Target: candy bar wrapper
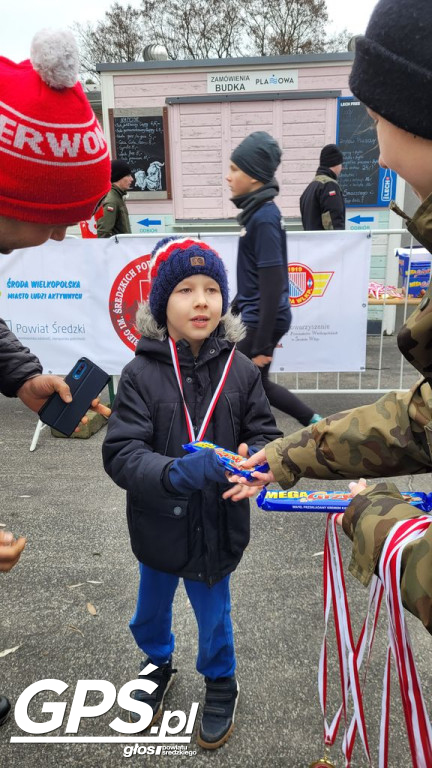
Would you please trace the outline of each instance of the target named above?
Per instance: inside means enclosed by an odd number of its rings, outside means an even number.
[[[234,474],[238,474],[249,480],[253,478],[252,473],[256,471],[261,472],[266,472],[270,469],[268,464],[259,465],[250,470],[241,469],[241,465],[246,459],[238,454],[227,450],[210,442],[204,441],[197,441],[182,445],[185,450],[192,453],[205,448],[214,450],[221,464],[230,472]]]
[[[266,511],[307,512],[336,513],[344,511],[353,498],[350,493],[321,491],[283,491],[263,489],[257,497],[257,506]],[[424,512],[432,511],[432,493],[428,494],[423,492],[407,492],[401,494],[406,501]]]

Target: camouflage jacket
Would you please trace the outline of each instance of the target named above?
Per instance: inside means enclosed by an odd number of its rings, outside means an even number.
[[[126,194],[121,191],[114,183],[103,201],[103,215],[97,221],[97,236],[100,238],[108,238],[114,235],[121,234],[131,234],[131,229],[130,222],[128,213],[124,198]]]
[[[290,488],[302,477],[322,479],[341,479],[376,478],[431,472],[432,466],[432,295],[430,284],[426,295],[398,334],[399,348],[406,358],[422,375],[422,379],[408,392],[389,392],[375,403],[336,414],[314,425],[266,445],[266,455],[276,480],[283,488]],[[423,514],[406,503],[392,483],[380,482],[355,497],[344,515],[343,528],[353,541],[350,571],[366,586],[375,571],[386,536],[396,522]],[[405,606],[420,619],[432,635],[432,526],[423,538],[405,548],[403,557],[402,598]],[[408,230],[432,252],[432,194],[419,208],[412,220],[408,220]]]

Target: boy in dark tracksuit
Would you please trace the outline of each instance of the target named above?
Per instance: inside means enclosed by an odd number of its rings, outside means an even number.
[[[271,405],[292,416],[305,426],[321,419],[313,410],[287,389],[273,382],[269,376],[273,353],[280,339],[288,332],[291,322],[291,313],[289,297],[286,235],[284,230],[280,211],[273,199],[279,194],[279,186],[274,175],[281,159],[281,150],[275,139],[265,132],[257,131],[245,138],[232,154],[227,180],[233,195],[232,201],[241,211],[237,219],[242,228],[239,241],[237,264],[237,294],[233,302],[233,309],[240,313],[247,330],[246,338],[239,344],[239,349],[253,361],[260,369],[264,388]]]
[[[159,242],[153,253],[149,302],[139,307],[136,323],[142,335],[133,361],[123,370],[103,449],[105,469],[116,483],[127,490],[127,514],[132,548],[140,564],[140,584],[136,611],[130,626],[136,641],[145,656],[141,670],[151,661],[158,669],[146,677],[159,686],[152,695],[136,690],[133,697],[151,705],[155,720],[161,714],[165,694],[172,682],[174,637],[171,631],[172,603],[181,576],[197,619],[199,634],[198,671],[205,676],[206,698],[197,743],[212,750],[225,742],[232,731],[238,694],[230,606],[229,580],[249,541],[249,501],[238,485],[231,491],[224,472],[210,448],[186,456],[181,445],[195,439],[205,439],[244,455],[279,435],[256,367],[234,347],[243,334],[242,323],[228,312],[228,289],[226,272],[221,259],[207,244],[189,239],[167,238]],[[131,712],[132,723],[140,720],[138,714]],[[241,500],[233,504],[232,496]]]

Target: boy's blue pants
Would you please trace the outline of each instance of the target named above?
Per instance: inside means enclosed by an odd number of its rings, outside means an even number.
[[[198,624],[199,643],[196,667],[200,673],[212,679],[233,675],[236,666],[230,608],[229,575],[210,588],[206,583],[185,579],[183,581]],[[171,574],[154,570],[140,563],[140,580],[136,610],[130,624],[130,629],[140,649],[158,666],[166,662],[174,651],[174,636],[171,630],[173,601],[179,578]]]

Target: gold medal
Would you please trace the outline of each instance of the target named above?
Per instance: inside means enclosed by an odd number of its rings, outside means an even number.
[[[323,758],[310,764],[309,768],[336,768],[334,764],[328,760],[326,756],[323,757]]]

